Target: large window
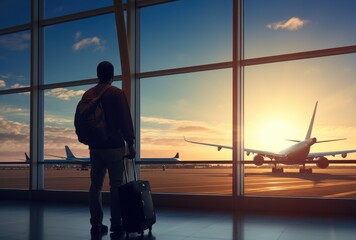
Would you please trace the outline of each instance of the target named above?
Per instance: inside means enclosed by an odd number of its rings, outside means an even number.
[[[10,166],[0,163],[2,174],[0,187],[26,188],[29,184],[29,171],[25,153],[45,160],[44,166],[30,165],[33,181],[38,179],[39,184],[32,184],[33,188],[64,190],[87,190],[89,185],[89,164],[64,164],[60,161],[76,160],[73,155],[88,162],[88,148],[77,141],[73,124],[75,107],[83,93],[95,84],[97,64],[104,60],[112,62],[115,68],[115,80],[123,80],[123,86],[130,92],[137,137],[137,145],[141,162],[140,171],[141,177],[150,181],[154,193],[233,194],[232,185],[240,187],[239,181],[245,181],[242,195],[255,196],[318,197],[355,198],[355,164],[349,162],[356,159],[355,100],[355,87],[356,33],[353,25],[356,21],[354,0],[271,0],[222,0],[136,1],[136,9],[131,9],[131,1],[123,1],[126,32],[118,26],[115,8],[118,1],[108,0],[41,0],[37,1],[15,0],[0,2],[0,138],[0,162],[21,162]],[[268,164],[257,166],[253,162],[258,154],[267,161],[270,152],[277,153],[306,137],[315,108],[315,115],[311,136],[319,141],[336,140],[312,144],[307,164],[280,165]],[[243,138],[244,151],[246,163],[240,170],[238,151],[232,148],[235,136]],[[143,161],[173,159],[178,152],[181,163],[151,164]],[[241,126],[234,126],[233,120],[244,118]],[[30,145],[30,131],[38,140]],[[9,167],[16,167],[16,174],[11,174]],[[329,161],[329,166],[325,166],[325,156]],[[121,87],[121,82],[117,81],[115,85]],[[313,173],[306,172],[310,167]]]

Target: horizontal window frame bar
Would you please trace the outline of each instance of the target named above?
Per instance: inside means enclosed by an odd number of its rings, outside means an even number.
[[[0,29],[0,36],[3,35],[4,35],[20,32],[24,31],[28,31],[31,30],[31,24],[29,23],[27,24],[25,24],[16,26],[3,29]]]
[[[0,96],[3,95],[11,94],[22,93],[30,93],[31,88],[29,87],[22,87],[20,88],[14,88],[2,90],[0,92]]]
[[[147,7],[155,5],[168,3],[171,2],[175,2],[178,0],[141,0],[136,3],[139,8]]]
[[[232,68],[233,64],[232,61],[228,61],[230,62],[224,62],[209,64],[202,65],[198,65],[186,67],[168,69],[153,71],[144,72],[138,73],[136,74],[136,78],[147,78],[154,77],[171,75],[189,73],[203,71],[217,70],[221,69]]]
[[[51,18],[41,20],[40,24],[43,28],[44,27],[52,25],[59,24],[72,21],[84,19],[107,14],[114,14],[114,6],[107,6],[109,7],[104,7],[92,10],[85,11],[77,13],[70,14],[62,16]]]
[[[89,79],[79,80],[73,81],[56,83],[44,84],[39,86],[40,90],[44,90],[57,88],[70,87],[75,87],[80,86],[93,84],[97,84],[99,80],[97,79],[99,78],[91,78]],[[117,75],[112,79],[115,81],[122,81],[122,75]]]
[[[345,46],[341,47],[331,48],[316,50],[301,52],[286,54],[263,57],[246,59],[245,59],[241,61],[241,65],[245,67],[246,66],[251,66],[255,65],[273,63],[290,61],[307,59],[331,56],[339,55],[356,53],[356,45],[351,45],[349,46]]]

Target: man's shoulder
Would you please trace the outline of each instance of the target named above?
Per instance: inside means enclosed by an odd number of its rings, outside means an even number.
[[[111,95],[119,95],[123,94],[123,90],[115,86],[111,85],[107,90],[107,92]]]
[[[90,98],[94,97],[95,93],[95,87],[91,87],[91,88],[85,91],[82,96],[84,98],[88,98],[88,97]]]

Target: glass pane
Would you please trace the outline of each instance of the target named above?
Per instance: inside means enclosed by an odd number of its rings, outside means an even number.
[[[30,17],[31,5],[31,1],[29,0],[4,0],[0,1],[0,29],[5,28],[11,27],[24,24],[29,24],[31,20]]]
[[[21,32],[10,34],[0,36],[0,90],[23,87],[30,85],[30,48],[31,36],[29,31],[24,31],[26,32]]]
[[[232,112],[231,69],[226,70],[220,70],[142,79],[141,84],[141,157],[143,161],[147,158],[172,158],[178,151],[181,161],[190,160],[232,160],[232,152],[228,150],[218,151],[214,147],[192,144],[184,141],[184,136],[189,140],[228,145],[232,143]],[[159,181],[168,183],[164,186],[156,190],[166,192],[176,191],[176,182],[181,180],[169,181],[170,177],[185,176],[186,168],[192,168],[187,165],[157,176],[152,172],[142,171],[146,179],[159,177]],[[210,185],[212,178],[207,177],[207,182],[201,185],[205,192],[221,193],[219,188],[215,188]],[[231,167],[219,169],[215,164],[207,164],[203,168],[216,167],[210,170],[213,176],[218,172],[222,174],[226,171],[231,172]],[[182,188],[181,191],[194,192],[194,188]],[[230,181],[225,182],[231,190],[231,174]],[[198,174],[198,170],[189,173]],[[211,186],[209,190],[205,188]]]
[[[115,68],[115,75],[120,75],[121,71],[119,51],[115,23],[115,19],[113,14],[107,15],[50,26],[45,28],[44,65],[44,79],[45,83],[54,83],[71,81],[85,79],[96,78],[96,69],[98,62],[106,60],[112,62]]]
[[[142,8],[140,25],[141,35],[140,46],[141,54],[141,72],[156,70],[173,68],[212,63],[230,61],[232,60],[232,0],[196,0],[194,1],[186,0],[176,1],[163,4]]]
[[[272,55],[337,47],[356,44],[356,34],[354,25],[356,18],[354,11],[356,7],[356,2],[347,0],[291,0],[287,1],[279,0],[268,1],[260,0],[246,0],[244,3],[244,20],[245,26],[244,30],[245,36],[245,58],[251,58]]]
[[[85,91],[95,85],[85,86],[66,88],[58,88],[45,91],[44,117],[44,144],[45,178],[45,189],[76,190],[87,190],[90,182],[89,173],[90,168],[88,147],[78,142],[73,123],[75,110],[78,102]],[[66,160],[78,160],[78,164],[66,164]],[[114,86],[121,88],[121,82],[114,82]],[[71,152],[74,156],[67,155]],[[109,190],[106,185],[104,190]],[[67,151],[64,147],[68,146]],[[50,164],[52,160],[53,164]]]
[[[45,10],[45,18],[50,18],[57,17],[70,14],[77,13],[89,10],[93,10],[99,8],[113,5],[113,0],[93,0],[89,1],[85,0],[45,0],[44,8]]]
[[[252,164],[246,165],[245,174],[245,194],[250,195],[294,196],[303,197],[325,197],[356,198],[354,187],[356,183],[356,177],[355,173],[356,165],[351,162],[341,163],[340,161],[356,160],[356,153],[348,153],[347,150],[356,150],[356,113],[354,109],[356,98],[356,84],[355,80],[356,72],[354,66],[356,54],[339,56],[320,58],[315,59],[253,66],[245,68],[245,146],[252,153],[257,150],[268,151],[283,154],[278,158],[292,165],[279,164],[276,168],[284,168],[284,173],[275,173],[274,165],[264,165],[257,167]],[[290,150],[283,152],[281,150],[299,143],[288,141],[286,139],[303,141],[307,139],[311,147],[303,147],[297,156],[293,156]],[[318,102],[311,136],[307,135],[316,103]],[[306,172],[300,162],[305,162],[306,156],[300,153],[309,153],[315,155],[308,155],[309,161],[305,166]],[[256,157],[256,153],[245,157],[248,161]],[[310,137],[322,142],[314,144]],[[339,141],[323,142],[321,141],[343,139]],[[268,156],[264,157],[265,161],[269,160]],[[264,152],[256,152],[262,156]],[[288,154],[287,158],[282,156]]]
[[[30,117],[30,93],[22,93],[18,94],[0,95],[0,135],[1,139],[0,144],[0,162],[21,162],[26,163],[25,153],[29,153],[29,139],[30,131],[29,127]],[[0,164],[0,188],[28,188],[29,182],[29,164]]]

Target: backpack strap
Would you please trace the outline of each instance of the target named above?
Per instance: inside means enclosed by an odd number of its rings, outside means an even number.
[[[101,90],[96,98],[99,98],[100,99],[107,89],[111,87],[111,85],[109,84],[105,85],[107,86],[103,86],[105,87]]]

